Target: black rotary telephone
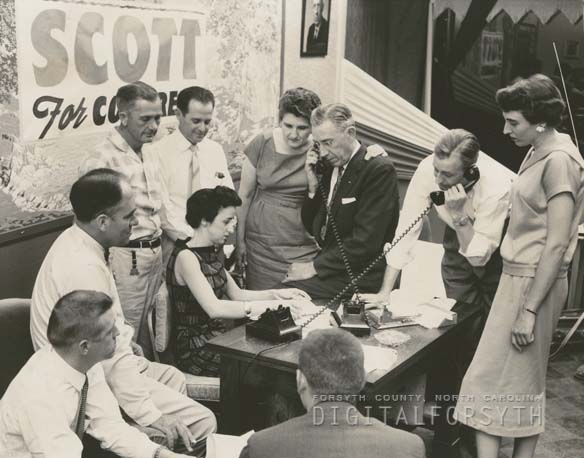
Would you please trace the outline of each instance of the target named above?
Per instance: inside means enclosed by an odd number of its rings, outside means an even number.
[[[259,317],[257,321],[251,321],[246,324],[246,335],[257,337],[267,341],[282,342],[297,340],[302,338],[302,334],[301,327],[297,325],[294,321],[289,307],[284,307],[280,304],[276,310],[268,309]]]
[[[480,172],[475,163],[464,171],[464,178],[469,182],[464,186],[465,192],[470,191],[480,178]],[[434,204],[434,205],[439,206],[444,205],[445,201],[445,195],[443,191],[435,191],[430,193],[430,198]]]

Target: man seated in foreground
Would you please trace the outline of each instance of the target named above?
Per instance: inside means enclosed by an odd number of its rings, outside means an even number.
[[[78,179],[72,186],[70,198],[75,216],[75,224],[60,235],[52,245],[40,268],[33,290],[31,305],[31,336],[36,351],[47,343],[47,326],[52,309],[59,299],[73,290],[93,290],[103,292],[112,298],[117,327],[119,332],[114,355],[101,363],[108,383],[124,413],[141,427],[148,427],[148,434],[157,436],[159,431],[165,435],[169,449],[180,443],[189,448],[191,439],[201,439],[216,430],[216,419],[211,411],[187,397],[184,373],[171,366],[151,362],[134,354],[132,344],[133,328],[126,323],[113,276],[106,261],[110,247],[126,246],[136,223],[134,194],[128,181],[118,172],[108,169],[95,169]]]
[[[346,331],[335,328],[312,331],[302,342],[296,379],[298,392],[307,414],[253,434],[239,458],[277,457],[281,458],[320,457],[348,457],[365,456],[369,457],[416,458],[425,457],[424,443],[416,435],[384,425],[378,419],[363,417],[351,403],[335,400],[340,397],[347,399],[356,399],[365,384],[364,353],[358,339]]]
[[[168,458],[185,456],[176,454],[149,440],[147,436],[126,424],[121,417],[118,405],[105,380],[103,369],[99,362],[114,355],[118,331],[111,298],[102,292],[76,290],[62,297],[52,310],[48,325],[47,334],[50,343],[32,356],[10,384],[1,402],[0,409],[0,456],[59,458],[81,458],[85,441],[97,440],[109,457],[136,458]]]

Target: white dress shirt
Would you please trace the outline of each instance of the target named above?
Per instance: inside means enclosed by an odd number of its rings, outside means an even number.
[[[511,183],[517,175],[480,151],[477,163],[480,173],[480,179],[468,193],[469,198],[464,208],[465,213],[470,217],[473,225],[474,235],[466,249],[458,252],[465,257],[472,266],[484,266],[498,247],[501,241],[503,226],[508,215]],[[430,202],[429,196],[430,192],[440,190],[434,178],[433,154],[421,161],[409,184],[400,214],[399,223],[395,233],[397,237],[403,233]],[[413,259],[413,248],[419,237],[422,227],[421,221],[386,255],[387,265],[400,270]],[[434,206],[439,217],[450,227],[455,229],[446,205]],[[385,250],[390,245],[386,243]]]
[[[113,308],[116,314],[116,324],[120,334],[117,338],[116,351],[113,357],[101,363],[105,371],[108,382],[120,405],[129,416],[142,426],[148,426],[161,417],[161,413],[151,399],[144,377],[139,371],[142,359],[133,354],[130,343],[133,335],[133,328],[125,322],[113,276],[105,262],[104,249],[99,243],[77,225],[73,225],[59,236],[51,247],[41,266],[34,285],[31,304],[31,335],[36,351],[48,343],[46,335],[49,317],[58,299],[72,291],[81,289],[100,291],[111,297],[113,301]]]
[[[332,194],[336,184],[338,180],[342,179],[342,174],[339,176],[340,167],[334,167],[331,176],[330,187],[328,196],[327,201],[327,205],[331,205],[331,199],[333,198]],[[347,168],[351,160],[352,160],[355,155],[359,150],[361,146],[360,142],[356,146],[351,155],[349,159],[343,166],[343,175]]]
[[[197,151],[195,157],[191,148],[192,145],[177,128],[172,134],[149,146],[155,149],[158,156],[167,198],[164,203],[164,210],[162,214],[162,228],[169,237],[174,240],[187,238],[192,236],[192,228],[186,223],[186,203],[192,192],[198,189],[192,189],[192,160],[199,160],[198,181],[201,189],[210,188],[221,185],[234,189],[234,185],[228,169],[225,155],[222,147],[216,142],[206,138],[197,144]]]
[[[34,354],[14,378],[0,402],[0,457],[81,458],[82,444],[74,429],[81,390],[85,381],[85,375],[77,371],[62,359],[48,344],[41,350]],[[105,380],[103,369],[99,363],[86,372],[89,384],[86,408],[86,431],[98,440],[104,448],[122,457],[133,458],[152,457],[159,446],[149,440],[147,436],[124,422],[121,416],[118,405]]]

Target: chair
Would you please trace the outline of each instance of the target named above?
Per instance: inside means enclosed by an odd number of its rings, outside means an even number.
[[[1,398],[12,380],[17,374],[34,352],[33,346],[30,334],[30,299],[2,299],[0,302],[0,347],[2,350],[0,353],[0,398]]]
[[[160,361],[159,353],[170,353],[169,346],[171,336],[172,320],[170,301],[167,289],[164,282],[157,293],[154,305],[148,313],[148,327],[156,361]],[[220,390],[220,379],[216,377],[212,377],[196,376],[191,374],[185,373],[187,389],[187,394],[190,398],[202,403],[213,411],[217,416],[219,412]]]

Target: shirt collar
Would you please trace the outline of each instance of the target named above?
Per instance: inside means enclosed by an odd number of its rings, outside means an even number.
[[[116,127],[109,133],[108,138],[115,148],[124,153],[130,153],[135,156],[136,154],[129,144],[126,141],[119,132],[118,128]]]
[[[191,149],[192,143],[181,133],[177,126],[175,131],[171,134],[174,145],[175,146],[174,151],[181,152]]]
[[[559,150],[563,151],[569,155],[582,166],[584,166],[584,161],[579,153],[570,136],[566,134],[556,132],[553,138],[551,138],[544,145],[540,146],[537,150],[533,148],[531,149],[520,167],[519,173],[521,173],[525,170],[546,157],[551,153]]]
[[[55,350],[52,346],[48,346],[47,351],[51,360],[53,370],[57,373],[69,383],[78,391],[81,391],[85,382],[86,375],[78,371],[68,364]]]
[[[71,229],[76,237],[93,251],[105,262],[105,250],[103,246],[89,234],[76,224],[74,224]]]

